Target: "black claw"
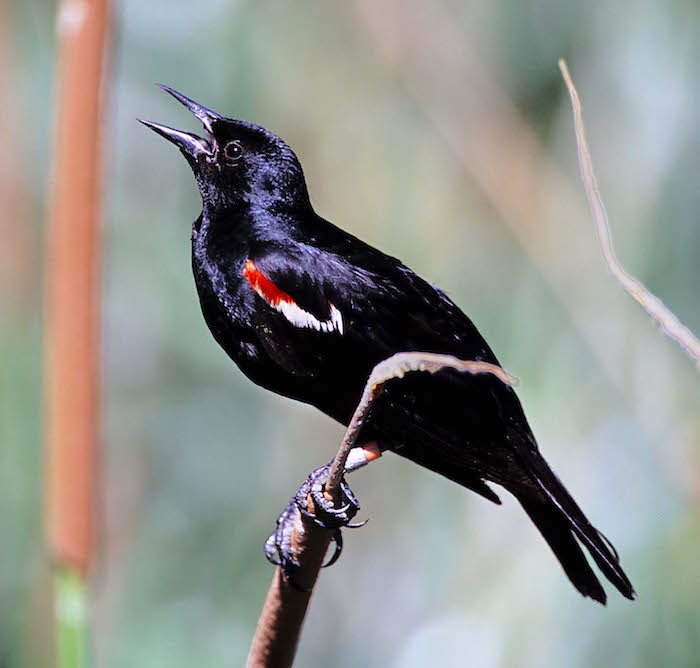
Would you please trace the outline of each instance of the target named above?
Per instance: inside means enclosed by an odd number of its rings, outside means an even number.
[[[345,480],[341,480],[339,494],[341,506],[337,507],[327,499],[324,493],[325,484],[327,480],[330,464],[315,470],[307,479],[295,497],[300,510],[305,516],[313,519],[315,523],[329,529],[339,528],[348,525],[360,508],[359,503]],[[311,496],[314,503],[314,514],[309,512],[307,502],[307,496]]]
[[[352,519],[360,509],[359,503],[343,477],[339,491],[339,501],[341,505],[337,507],[325,497],[324,490],[331,464],[318,468],[310,474],[278,518],[276,527],[265,543],[264,552],[267,559],[271,563],[280,567],[287,581],[298,591],[309,591],[298,586],[294,579],[294,571],[299,565],[296,560],[291,547],[291,538],[296,510],[319,526],[333,531],[331,538],[335,543],[335,551],[324,567],[332,566],[340,557],[343,548],[342,527],[357,528],[365,525],[367,521],[352,523]],[[314,513],[310,512],[307,500],[310,495],[314,504]]]
[[[336,529],[333,534],[331,540],[335,542],[335,547],[333,555],[323,567],[326,568],[332,566],[339,558],[342,552],[343,546],[343,541],[342,534],[340,529]]]
[[[339,516],[337,517],[344,515],[350,508],[352,504],[349,503],[339,508],[332,507],[327,509],[328,513],[334,516]]]

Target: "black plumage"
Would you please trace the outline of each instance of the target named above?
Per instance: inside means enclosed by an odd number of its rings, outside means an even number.
[[[313,405],[343,424],[348,424],[373,365],[395,353],[405,351],[447,353],[463,359],[499,363],[469,318],[444,294],[395,259],[366,244],[318,216],[311,205],[301,165],[292,150],[278,136],[252,123],[228,119],[165,87],[203,122],[206,139],[147,121],[147,125],[179,147],[192,168],[202,196],[203,210],[192,229],[192,264],[202,311],[214,338],[250,380],[272,391]],[[604,603],[607,597],[578,543],[585,547],[603,573],[625,597],[634,598],[634,591],[609,543],[593,527],[541,455],[514,390],[492,376],[443,371],[435,375],[412,374],[400,381],[391,381],[373,407],[359,442],[378,441],[381,445],[498,503],[500,499],[487,483],[499,484],[514,495],[547,541],[573,584],[582,594]]]

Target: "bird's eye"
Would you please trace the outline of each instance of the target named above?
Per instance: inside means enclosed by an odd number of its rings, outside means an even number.
[[[236,162],[242,157],[243,153],[243,149],[238,139],[230,142],[225,146],[224,150],[224,154],[226,158],[229,162]]]

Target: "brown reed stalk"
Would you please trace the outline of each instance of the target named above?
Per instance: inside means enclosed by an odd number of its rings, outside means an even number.
[[[51,556],[59,563],[70,566],[85,575],[90,567],[94,540],[95,461],[98,432],[99,363],[98,358],[99,321],[100,103],[108,13],[107,0],[62,0],[58,9],[57,26],[59,36],[54,138],[45,279],[45,318],[44,337],[45,365],[46,529]]]
[[[56,619],[56,664],[62,668],[83,668],[88,662],[86,579],[94,554],[96,469],[99,411],[99,252],[101,95],[108,24],[108,0],[61,0],[57,14],[58,48],[55,133],[52,159],[45,273],[44,329],[45,379],[45,523],[49,552],[55,567],[54,603]]]

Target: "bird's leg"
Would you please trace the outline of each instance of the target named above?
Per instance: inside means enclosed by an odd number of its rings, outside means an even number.
[[[264,550],[267,559],[272,563],[280,566],[288,580],[294,585],[293,571],[298,565],[292,544],[292,531],[298,512],[318,525],[332,531],[331,540],[335,541],[335,552],[325,566],[329,566],[336,562],[342,550],[342,527],[357,528],[365,523],[352,524],[351,521],[361,507],[343,476],[340,483],[338,499],[334,499],[324,490],[332,462],[320,467],[310,474],[277,519],[276,527],[265,543]],[[345,465],[345,472],[350,472],[362,467],[381,456],[381,448],[375,442],[352,449]]]
[[[350,452],[346,461],[344,469],[344,473],[349,473],[365,466],[376,459],[382,456],[383,451],[387,449],[375,441],[362,446],[354,447]]]

